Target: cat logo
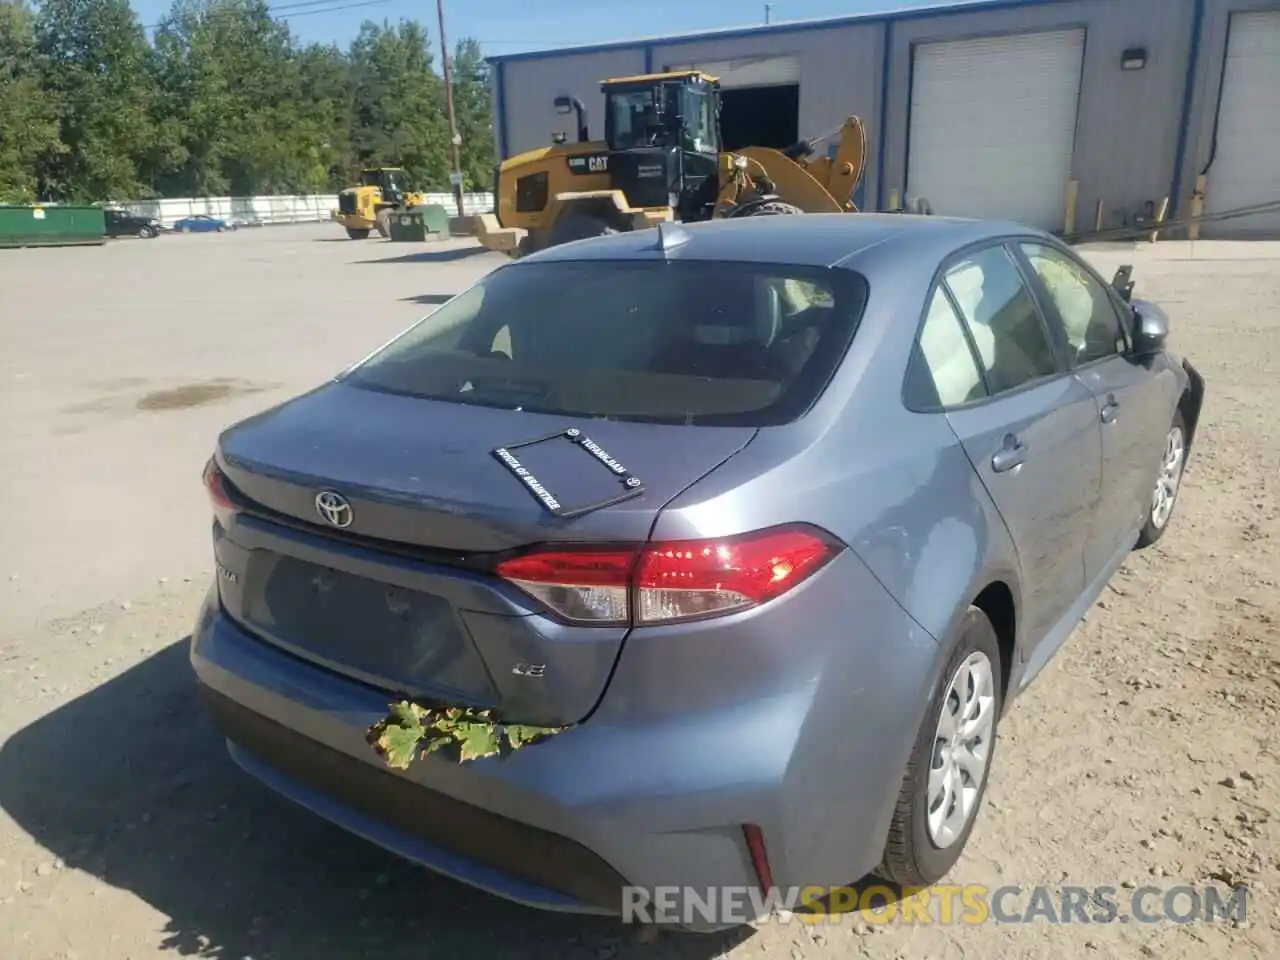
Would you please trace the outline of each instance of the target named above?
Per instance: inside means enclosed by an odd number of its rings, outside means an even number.
[[[607,153],[604,154],[582,155],[569,157],[567,161],[571,173],[577,175],[585,175],[603,173],[607,173],[609,157]]]

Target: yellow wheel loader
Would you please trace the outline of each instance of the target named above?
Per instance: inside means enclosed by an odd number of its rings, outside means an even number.
[[[417,192],[406,192],[401,185],[403,174],[402,168],[384,167],[362,170],[359,186],[347,187],[338,194],[339,207],[331,213],[331,218],[343,226],[351,239],[365,239],[375,230],[384,238],[389,236],[390,218],[393,212],[402,209],[411,209],[426,202],[425,195]]]
[[[852,197],[866,164],[866,135],[862,119],[852,115],[837,129],[782,150],[756,146],[725,152],[720,139],[718,79],[698,70],[609,79],[601,83],[606,105],[603,142],[591,140],[584,106],[575,98],[557,97],[556,110],[564,115],[576,112],[577,143],[557,134],[554,144],[503,161],[497,173],[495,212],[477,218],[477,235],[485,247],[516,257],[577,239],[650,227],[664,221],[696,222],[710,219],[782,214],[856,212]],[[819,156],[817,146],[840,135],[834,150]]]

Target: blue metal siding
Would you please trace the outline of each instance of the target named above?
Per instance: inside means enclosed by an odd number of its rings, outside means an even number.
[[[884,193],[904,188],[910,105],[910,79],[913,47],[920,43],[1084,27],[1087,37],[1071,175],[1079,182],[1076,214],[1077,228],[1092,227],[1098,200],[1104,204],[1104,226],[1112,226],[1140,211],[1149,203],[1156,207],[1169,194],[1179,133],[1181,100],[1192,31],[1193,0],[1077,0],[1067,3],[1009,4],[1004,10],[951,10],[947,15],[898,19],[892,33]],[[1119,68],[1122,51],[1135,45],[1148,48],[1148,62],[1145,70],[1126,73]]]
[[[912,44],[1082,25],[1088,33],[1072,174],[1080,183],[1076,224],[1083,230],[1092,226],[1097,200],[1104,201],[1105,227],[1168,195],[1173,213],[1185,215],[1195,179],[1210,158],[1230,14],[1280,8],[1280,0],[997,0],[975,3],[773,25],[493,57],[495,126],[503,156],[546,143],[555,122],[549,100],[558,93],[575,92],[588,104],[594,133],[601,125],[598,82],[606,76],[661,68],[667,55],[679,53],[680,59],[726,59],[773,50],[800,54],[803,77],[801,130],[805,135],[834,124],[846,113],[858,113],[866,119],[874,153],[861,189],[869,208],[883,209],[893,188],[901,189],[905,180]],[[1120,52],[1131,46],[1146,46],[1149,60],[1145,70],[1126,74],[1119,69]],[[859,39],[834,46],[810,38],[840,29]]]
[[[493,75],[494,93],[493,98],[497,136],[498,160],[504,160],[511,155],[509,151],[509,138],[505,91],[505,63],[499,62],[494,65]]]
[[[1203,12],[1200,24],[1200,53],[1186,111],[1186,130],[1181,157],[1179,195],[1189,198],[1194,190],[1196,177],[1204,171],[1211,158],[1228,40],[1231,14],[1280,9],[1280,0],[1203,0]],[[1234,222],[1229,220],[1215,230],[1215,235],[1228,236]]]
[[[553,102],[557,95],[577,96],[586,107],[591,135],[595,139],[603,139],[604,123],[604,98],[600,88],[601,81],[610,77],[640,74],[645,70],[645,50],[639,46],[585,54],[576,52],[551,59],[502,62],[504,77],[504,111],[508,128],[504,146],[507,157],[548,145],[553,132],[564,130],[572,141],[576,127],[572,117],[565,118],[555,112]]]
[[[879,137],[882,44],[883,27],[877,22],[862,22],[855,26],[828,27],[755,35],[748,39],[726,39],[717,35],[696,41],[656,44],[652,50],[655,69],[748,57],[793,56],[799,62],[800,78],[798,129],[802,137],[815,136],[836,127],[852,114],[862,118],[868,132],[870,155]],[[873,162],[863,174],[868,196],[875,196],[877,173]]]
[[[1205,7],[1205,0],[1194,0],[1192,31],[1185,78],[1176,152],[1174,159],[1174,171],[1170,192],[1169,217],[1173,218],[1183,214],[1181,201],[1183,175],[1190,129],[1191,111],[1202,37]]]
[[[879,119],[876,127],[877,159],[875,178],[876,211],[884,211],[886,202],[885,178],[888,119],[888,106],[890,83],[890,71],[891,59],[888,52],[892,49],[893,23],[890,19],[884,23],[883,36],[879,53],[881,68],[880,72]]]
[[[669,45],[750,37],[773,34],[778,35],[810,30],[855,25],[873,24],[885,21],[903,21],[977,12],[996,11],[1069,2],[1074,0],[978,0],[970,3],[944,4],[886,13],[871,13],[832,18],[755,26],[664,37],[651,37],[547,50],[531,51],[488,57],[490,63],[536,60],[572,55],[604,52],[644,45]]]

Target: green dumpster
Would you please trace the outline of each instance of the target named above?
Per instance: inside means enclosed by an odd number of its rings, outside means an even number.
[[[93,206],[37,205],[0,205],[0,247],[83,245],[100,245],[105,243],[105,220],[102,208]]]
[[[427,232],[440,235],[447,238],[450,234],[450,218],[445,207],[438,204],[432,204],[417,208],[423,212],[425,226]]]
[[[389,240],[393,242],[423,242],[426,238],[426,229],[422,212],[417,209],[406,211],[394,211],[390,214],[389,229]]]

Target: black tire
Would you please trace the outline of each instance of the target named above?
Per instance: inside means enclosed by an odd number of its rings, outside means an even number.
[[[151,239],[156,236],[156,232],[151,226],[144,226],[138,229],[137,236],[142,239]]]
[[[357,228],[347,227],[346,232],[349,239],[356,240],[363,240],[368,238],[371,231],[367,228]]]
[[[795,215],[803,214],[803,210],[796,206],[782,201],[768,201],[750,209],[741,214],[742,218],[761,216]]]
[[[961,855],[980,812],[995,755],[996,736],[1003,704],[1003,675],[997,635],[987,615],[979,608],[970,605],[959,628],[959,634],[912,750],[886,842],[882,863],[876,872],[884,879],[902,886],[926,887],[935,884],[949,872]],[[976,654],[984,655],[990,666],[992,699],[988,704],[992,720],[989,735],[985,740],[987,759],[971,812],[961,831],[945,846],[939,846],[931,836],[928,823],[930,770],[942,754],[936,750],[937,730],[944,706],[950,706],[951,683],[961,665]]]
[[[1186,464],[1187,449],[1187,432],[1183,415],[1179,409],[1175,415],[1166,438],[1166,443],[1162,450],[1161,462],[1157,476],[1157,484],[1164,484],[1169,478],[1169,465],[1170,445],[1176,432],[1179,438],[1178,443],[1179,451],[1170,503],[1162,518],[1157,514],[1156,487],[1152,488],[1152,497],[1147,506],[1145,523],[1135,544],[1135,549],[1144,549],[1156,543],[1167,531],[1176,510],[1177,496],[1181,489],[1181,483]]]
[[[225,232],[227,228],[223,224],[216,227],[216,232],[221,233]]]
[[[585,214],[570,213],[558,219],[549,232],[545,246],[550,247],[579,240],[615,234],[620,232],[616,226],[601,218]]]
[[[375,213],[375,228],[378,234],[384,239],[388,239],[390,234],[390,221],[392,214],[390,208],[385,208]]]

